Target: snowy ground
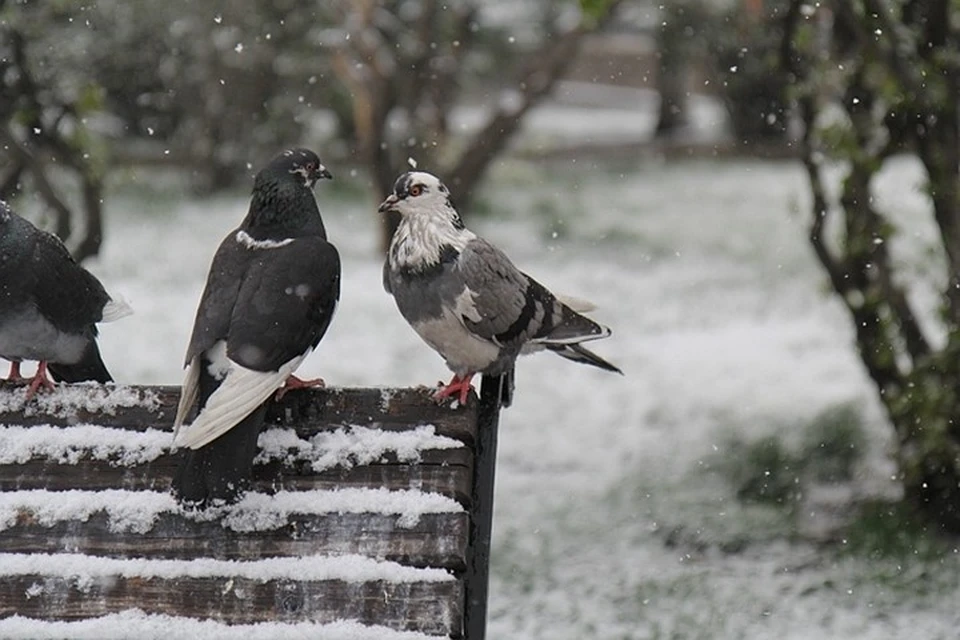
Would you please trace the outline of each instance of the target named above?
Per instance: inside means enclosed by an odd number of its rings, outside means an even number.
[[[533,169],[526,165],[499,166],[479,203],[491,214],[467,224],[505,248],[519,265],[553,289],[591,299],[600,306],[594,316],[614,328],[614,336],[595,348],[624,368],[625,378],[588,369],[542,353],[520,363],[515,404],[502,416],[489,637],[499,640],[822,638],[954,638],[960,617],[955,605],[958,563],[954,556],[870,557],[821,548],[795,535],[795,521],[777,508],[742,505],[716,468],[731,451],[732,436],[748,441],[771,434],[794,440],[825,411],[849,405],[862,419],[871,443],[858,469],[854,493],[888,491],[891,469],[883,457],[888,430],[852,347],[852,335],[842,308],[825,293],[825,283],[805,242],[806,202],[804,177],[798,164],[743,161],[663,165],[649,161],[614,170],[585,166]],[[89,265],[111,290],[128,297],[138,314],[102,329],[102,351],[115,377],[122,382],[179,384],[181,359],[209,261],[220,239],[246,212],[245,196],[196,201],[140,183],[123,187],[107,204],[107,240],[103,256]],[[342,304],[327,337],[301,371],[336,385],[416,385],[449,376],[442,363],[406,326],[380,284],[380,262],[375,250],[376,202],[352,199],[323,185],[317,190],[329,232],[345,261]],[[923,212],[917,167],[902,162],[884,176],[882,199],[905,217]],[[902,242],[908,253],[924,250],[923,232]]]

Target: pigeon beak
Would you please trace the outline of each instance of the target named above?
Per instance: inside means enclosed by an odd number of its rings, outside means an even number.
[[[324,165],[320,164],[318,168],[314,174],[314,180],[322,179],[333,179],[332,175],[329,171]]]
[[[394,194],[390,194],[380,205],[377,212],[384,213],[394,210],[396,205],[400,199]]]

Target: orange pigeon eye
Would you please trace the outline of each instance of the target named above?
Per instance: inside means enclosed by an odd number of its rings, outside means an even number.
[[[422,185],[414,185],[409,188],[409,194],[414,197],[421,195],[423,191]]]

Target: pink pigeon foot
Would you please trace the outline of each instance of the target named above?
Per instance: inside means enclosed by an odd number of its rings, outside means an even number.
[[[25,401],[29,402],[40,389],[43,388],[51,391],[55,388],[53,383],[47,376],[47,365],[46,361],[40,361],[36,373],[30,381],[27,391]]]
[[[433,395],[433,399],[439,403],[448,397],[459,395],[457,397],[461,405],[465,405],[469,394],[472,389],[471,381],[475,373],[469,373],[462,377],[454,375],[451,381],[445,386],[437,391]]]
[[[308,379],[307,380],[301,379],[294,375],[289,375],[283,386],[276,392],[275,399],[279,401],[288,391],[293,389],[314,388],[325,388],[325,382],[322,378]]]
[[[10,368],[8,376],[5,380],[12,382],[20,382],[25,381],[21,374],[20,367],[20,362],[14,362],[16,361],[10,363]]]

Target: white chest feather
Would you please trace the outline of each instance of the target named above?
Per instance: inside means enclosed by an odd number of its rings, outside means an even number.
[[[419,215],[404,217],[401,221],[392,240],[389,253],[391,268],[415,268],[439,263],[444,246],[450,247],[461,252],[470,241],[476,238],[475,234],[464,228],[457,228],[448,217],[441,215]]]
[[[451,370],[459,374],[480,372],[484,370],[498,358],[500,349],[497,345],[470,332],[452,311],[445,311],[441,317],[414,323],[413,327],[421,338],[444,358]]]
[[[15,313],[8,313],[0,330],[0,357],[21,360],[51,360],[59,363],[72,364],[80,360],[87,343],[86,339],[81,335],[65,333],[60,331],[33,307],[28,306]]]
[[[235,236],[236,241],[241,245],[249,249],[273,249],[285,246],[294,241],[291,237],[280,241],[268,240],[257,240],[241,229]]]

